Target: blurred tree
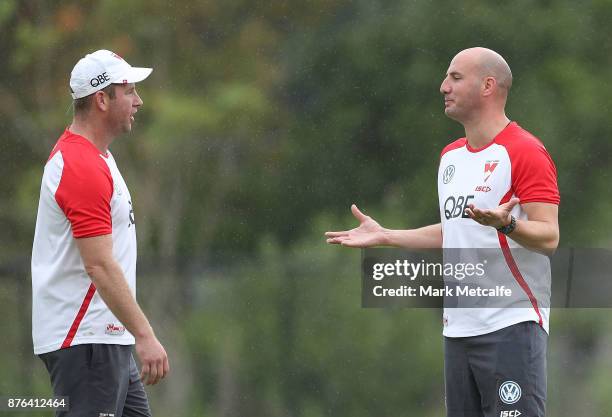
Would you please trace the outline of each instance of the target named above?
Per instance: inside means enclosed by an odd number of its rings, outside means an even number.
[[[291,2],[119,0],[60,0],[53,2],[2,0],[0,4],[0,185],[0,275],[5,283],[0,290],[0,311],[11,320],[0,362],[2,391],[48,392],[48,381],[37,360],[29,362],[28,267],[42,168],[54,142],[71,118],[68,81],[71,68],[82,54],[100,48],[113,49],[133,64],[155,68],[151,78],[138,87],[144,102],[132,135],[120,139],[111,147],[134,196],[141,256],[139,297],[168,342],[177,376],[153,390],[152,398],[161,415],[291,415],[295,416],[368,415],[440,415],[441,353],[437,312],[425,311],[366,311],[359,309],[357,253],[323,247],[322,231],[354,224],[347,209],[353,201],[390,227],[411,227],[438,221],[435,181],[439,153],[444,145],[463,134],[460,126],[444,117],[438,89],[452,55],[469,46],[482,45],[497,50],[508,59],[516,77],[508,108],[509,116],[541,138],[557,163],[561,196],[562,245],[608,245],[612,199],[606,198],[610,185],[609,71],[612,45],[608,33],[612,2],[595,0],[577,5],[569,1],[491,3],[478,0],[449,4],[427,1],[327,1]],[[603,415],[607,405],[605,371],[609,366],[608,318],[600,312],[568,313],[553,313],[550,368],[553,381],[571,381],[550,390],[553,415]],[[572,401],[570,389],[581,393],[581,401]],[[13,359],[16,352],[23,352],[23,365]]]

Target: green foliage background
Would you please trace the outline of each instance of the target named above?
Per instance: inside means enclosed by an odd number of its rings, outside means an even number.
[[[0,361],[0,395],[50,395],[47,373],[31,352],[29,261],[42,167],[58,135],[71,121],[68,76],[75,62],[88,51],[107,47],[136,65],[154,67],[153,75],[138,87],[144,102],[132,135],[118,139],[111,148],[134,196],[139,238],[139,299],[171,356],[172,374],[160,385],[148,390],[156,416],[443,416],[441,312],[426,310],[368,310],[360,308],[359,252],[324,245],[322,232],[355,224],[347,209],[353,201],[388,227],[407,228],[439,221],[435,177],[439,152],[445,144],[462,135],[461,126],[445,118],[438,89],[451,57],[462,48],[480,45],[499,51],[509,62],[515,75],[507,114],[540,137],[557,163],[562,200],[560,219],[563,246],[608,247],[612,222],[610,193],[612,65],[612,0],[516,2],[353,1],[323,0],[296,2],[117,0],[58,1],[4,0],[0,2],[0,132],[0,310],[4,319]],[[612,324],[607,310],[553,310],[549,355],[549,416],[611,416]]]

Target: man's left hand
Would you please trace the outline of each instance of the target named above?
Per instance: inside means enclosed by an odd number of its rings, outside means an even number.
[[[502,204],[495,209],[484,209],[484,210],[477,208],[474,204],[470,204],[465,210],[470,218],[482,225],[493,227],[497,229],[510,224],[511,220],[510,211],[519,203],[520,199],[515,197],[506,203]]]

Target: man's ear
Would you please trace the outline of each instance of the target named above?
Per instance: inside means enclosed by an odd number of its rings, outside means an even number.
[[[110,98],[107,94],[100,90],[94,93],[94,99],[93,97],[95,107],[99,110],[104,112],[108,110]]]
[[[483,96],[488,96],[492,95],[495,90],[497,86],[497,82],[495,78],[490,76],[484,78],[483,83],[482,90]]]

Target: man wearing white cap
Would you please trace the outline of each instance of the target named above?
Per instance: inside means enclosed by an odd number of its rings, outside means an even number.
[[[132,67],[118,55],[108,50],[99,50],[82,58],[73,68],[70,83],[74,105],[74,119],[56,143],[45,166],[42,181],[32,256],[33,315],[32,315],[34,351],[44,361],[50,375],[55,396],[69,397],[69,410],[58,411],[56,416],[151,416],[148,403],[141,379],[146,384],[156,384],[170,371],[167,356],[135,298],[136,264],[136,241],[134,213],[129,191],[108,148],[117,136],[131,131],[134,116],[143,103],[136,91],[135,83],[148,77],[153,69]],[[142,367],[139,375],[132,353],[133,344]]]

